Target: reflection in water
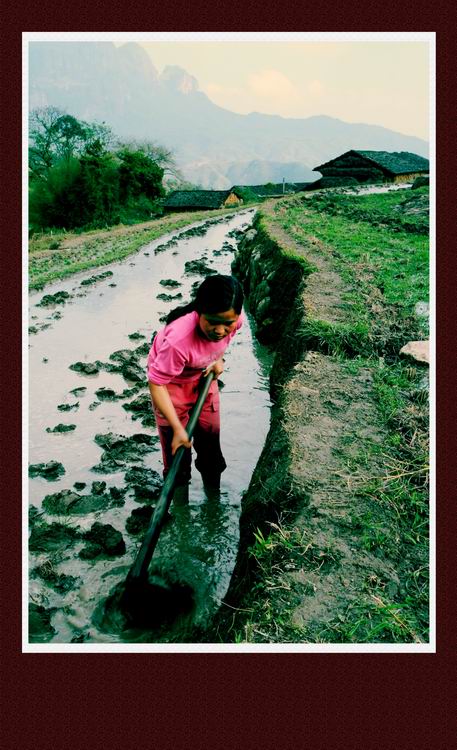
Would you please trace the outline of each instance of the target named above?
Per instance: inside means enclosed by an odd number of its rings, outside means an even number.
[[[136,413],[123,408],[127,398],[103,399],[98,396],[110,390],[119,395],[134,384],[118,373],[102,370],[90,376],[70,370],[71,364],[106,362],[114,351],[131,350],[150,340],[151,334],[161,326],[160,316],[190,298],[192,285],[202,277],[184,273],[184,263],[204,257],[206,264],[219,273],[229,273],[235,241],[226,234],[251,222],[252,211],[210,226],[204,235],[183,237],[156,256],[153,249],[164,242],[164,238],[148,245],[125,261],[110,266],[113,275],[91,285],[80,285],[90,272],[47,287],[47,294],[65,290],[72,295],[59,309],[37,307],[44,292],[29,295],[31,323],[39,332],[30,337],[29,354],[30,451],[29,464],[58,460],[66,471],[52,483],[40,477],[30,479],[29,500],[36,529],[43,523],[62,522],[77,534],[65,542],[34,548],[30,558],[30,598],[51,615],[50,643],[88,642],[179,641],[185,631],[188,617],[194,625],[204,626],[227,591],[236,556],[241,498],[260,454],[269,426],[268,372],[271,358],[252,338],[249,321],[236,336],[228,352],[221,401],[221,445],[229,467],[223,474],[220,498],[207,498],[198,472],[194,468],[188,502],[171,504],[173,519],[164,528],[152,560],[150,579],[160,585],[181,587],[179,595],[192,593],[192,612],[161,629],[123,629],[120,623],[105,622],[102,604],[124,581],[143,537],[126,531],[126,520],[144,499],[137,497],[125,478],[130,463],[106,473],[94,473],[92,467],[99,465],[103,450],[93,437],[109,433],[125,436],[155,434],[155,430],[134,419]],[[76,515],[55,516],[43,511],[44,496],[63,491],[90,495],[100,491],[99,481],[106,482],[105,494],[112,489],[117,499],[102,510]],[[82,536],[96,523],[109,524],[123,536],[127,551],[119,556],[102,555],[92,559],[78,556],[87,543]],[[160,451],[154,449],[135,460],[133,465],[162,473]],[[159,283],[170,278],[180,285],[171,291],[183,295],[177,301],[160,298],[165,286]],[[63,433],[46,430],[71,421],[75,429]],[[146,382],[140,384],[140,394],[148,395]],[[65,494],[62,501],[71,504],[72,496]],[[246,415],[255,429],[246,429]]]

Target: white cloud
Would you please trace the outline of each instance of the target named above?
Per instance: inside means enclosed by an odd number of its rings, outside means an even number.
[[[294,100],[301,99],[300,92],[290,80],[289,78],[279,71],[272,69],[265,69],[252,74],[248,78],[248,87],[253,94],[264,99],[279,100]]]

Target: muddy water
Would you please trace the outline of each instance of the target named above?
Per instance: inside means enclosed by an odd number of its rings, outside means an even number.
[[[159,627],[121,629],[115,618],[104,617],[104,602],[112,590],[124,580],[143,536],[126,531],[126,521],[135,508],[144,507],[125,478],[126,469],[136,466],[162,472],[161,454],[155,441],[140,454],[106,474],[92,470],[99,463],[104,449],[93,440],[96,435],[156,435],[154,426],[144,426],[122,405],[147,394],[146,383],[128,379],[119,372],[109,372],[102,366],[96,374],[89,375],[69,369],[73,363],[111,363],[110,354],[119,350],[147,349],[152,333],[164,325],[158,320],[172,308],[189,300],[193,283],[202,281],[203,276],[185,273],[184,263],[204,257],[206,265],[220,273],[229,273],[236,241],[226,234],[249,226],[254,214],[251,210],[207,226],[205,235],[181,237],[183,230],[149,244],[123,262],[81,274],[30,295],[29,382],[29,464],[59,462],[66,471],[51,482],[39,475],[28,481],[33,533],[44,532],[44,541],[29,554],[29,594],[39,625],[31,628],[30,641],[57,643],[80,642],[179,641],[189,625],[204,627],[227,590],[236,555],[241,498],[260,454],[269,427],[268,354],[253,340],[249,319],[234,339],[228,351],[221,395],[222,447],[228,466],[222,477],[221,499],[206,498],[198,471],[194,468],[188,503],[172,507],[174,519],[164,527],[150,570],[163,581],[187,586],[192,593],[191,613]],[[87,539],[82,538],[96,522],[109,524],[122,534],[126,548],[87,559]],[[43,507],[44,497],[67,489],[84,496],[101,497],[106,507],[89,511],[83,506],[77,515]],[[50,545],[47,524],[58,524],[77,531],[77,537]],[[45,293],[53,296],[57,292],[68,292],[64,305],[38,306]],[[95,393],[101,388],[111,389],[119,398],[113,401],[103,399]],[[183,299],[159,300],[156,295],[181,293]],[[176,280],[181,286],[170,287],[159,284],[162,279]],[[49,432],[59,425],[74,425],[65,432]],[[80,283],[108,271],[112,273],[87,284]],[[137,360],[143,368],[147,357],[143,351]],[[106,482],[106,487],[93,486],[92,482]]]

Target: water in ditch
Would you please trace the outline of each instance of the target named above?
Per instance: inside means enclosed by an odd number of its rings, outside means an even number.
[[[34,467],[28,485],[30,643],[168,642],[186,640],[186,633],[206,627],[227,590],[236,557],[241,502],[268,432],[270,406],[268,388],[270,354],[253,339],[249,317],[228,350],[221,394],[221,444],[228,466],[222,477],[221,498],[206,497],[199,473],[194,468],[188,503],[172,505],[173,518],[163,529],[150,569],[152,578],[184,600],[162,617],[159,599],[153,626],[126,623],[105,610],[111,594],[123,583],[143,537],[160,483],[162,464],[156,430],[152,422],[144,371],[151,335],[164,324],[160,320],[172,307],[189,301],[193,285],[202,282],[205,267],[229,274],[238,232],[248,229],[254,214],[250,211],[193,226],[148,244],[122,262],[80,274],[29,296],[29,466]]]

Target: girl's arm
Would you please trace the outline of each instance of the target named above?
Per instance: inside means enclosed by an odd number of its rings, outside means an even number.
[[[155,406],[164,416],[173,430],[173,437],[171,446],[173,456],[178,448],[182,445],[187,448],[192,447],[186,431],[179,419],[167,389],[165,385],[158,385],[149,381],[151,397]]]

